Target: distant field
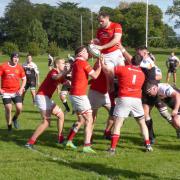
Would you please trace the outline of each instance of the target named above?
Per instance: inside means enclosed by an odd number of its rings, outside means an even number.
[[[41,120],[40,115],[37,108],[32,105],[30,93],[28,92],[25,99],[24,105],[24,109],[20,117],[20,130],[14,130],[12,134],[8,134],[5,121],[3,104],[0,101],[0,112],[1,116],[0,127],[0,179],[4,180],[15,179],[39,180],[44,179],[52,180],[65,179],[109,179],[138,179],[136,180],[155,179],[176,180],[180,179],[180,139],[177,140],[175,130],[163,119],[162,119],[156,109],[153,110],[152,116],[154,120],[154,125],[156,136],[156,143],[153,147],[155,152],[149,153],[144,152],[142,138],[138,127],[134,119],[130,118],[126,121],[122,130],[121,139],[118,146],[116,155],[112,157],[109,156],[105,150],[109,147],[110,142],[102,138],[106,120],[107,114],[104,109],[100,109],[95,129],[95,134],[93,147],[97,151],[97,155],[88,155],[82,153],[83,133],[82,129],[77,135],[74,142],[79,146],[77,151],[66,150],[60,145],[56,144],[57,140],[56,120],[53,116],[51,126],[39,139],[35,147],[39,150],[35,152],[24,148],[24,145],[35,129]],[[42,81],[48,72],[47,61],[47,55],[34,57],[34,60],[37,64],[40,70],[40,81]],[[163,73],[163,78],[162,82],[164,82],[167,69],[166,70],[165,63],[168,56],[166,53],[156,54],[157,64],[161,69]],[[64,134],[67,134],[72,124],[76,119],[76,116],[72,116],[70,113],[66,115],[65,120]],[[58,97],[57,93],[55,93],[53,99],[63,108]],[[180,87],[180,68],[177,74],[178,80],[178,87]],[[9,57],[6,56],[0,56],[0,62]],[[66,57],[69,52],[63,52],[60,56]],[[25,60],[25,56],[20,58],[21,63]]]

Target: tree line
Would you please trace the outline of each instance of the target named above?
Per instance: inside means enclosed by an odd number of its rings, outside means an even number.
[[[29,1],[31,0],[13,0],[6,6],[4,17],[0,18],[0,46],[2,46],[8,42],[14,43],[20,51],[27,52],[31,45],[38,47],[41,53],[47,52],[49,45],[52,45],[67,49],[73,49],[80,45],[81,43],[80,29],[81,25],[80,17],[82,16],[82,24],[83,44],[87,44],[92,37],[92,33],[94,32],[93,36],[95,37],[95,33],[98,26],[97,17],[97,13],[93,12],[93,16],[91,10],[88,8],[79,7],[79,3],[63,2],[59,1],[55,7],[48,4],[34,4]],[[106,11],[110,14],[111,20],[122,24],[123,30],[123,44],[127,46],[134,47],[145,44],[145,24],[146,4],[141,2],[142,3],[133,2],[135,3],[128,3],[124,2],[119,4],[119,6],[115,8],[110,8],[104,6],[100,8],[100,11]],[[162,20],[163,16],[162,10],[157,6],[153,5],[149,5],[149,46],[156,47],[175,47],[180,45],[180,43],[177,38],[166,38],[176,36],[176,34],[172,28],[168,24],[164,24]],[[167,13],[172,13],[170,7]],[[93,31],[92,30],[92,24],[93,22]]]

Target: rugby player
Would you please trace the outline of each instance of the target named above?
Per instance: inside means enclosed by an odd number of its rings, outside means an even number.
[[[162,74],[160,69],[156,66],[154,62],[149,55],[149,53],[146,46],[141,46],[137,48],[137,52],[143,59],[140,65],[145,75],[145,82],[144,82],[142,90],[143,90],[142,95],[142,101],[145,114],[146,123],[149,131],[150,140],[152,145],[155,141],[155,137],[153,127],[153,123],[152,118],[150,114],[153,107],[155,106],[158,110],[163,118],[165,118],[171,125],[172,121],[172,118],[169,112],[168,111],[167,107],[163,101],[158,97],[152,97],[147,94],[145,87],[146,87],[146,83],[149,82],[158,83],[162,78]]]
[[[26,62],[22,65],[24,69],[26,76],[27,80],[25,88],[25,91],[23,93],[23,99],[24,101],[24,97],[28,89],[30,88],[31,96],[32,94],[33,103],[35,106],[35,100],[36,90],[36,86],[39,86],[39,71],[37,65],[32,61],[32,57],[29,53],[27,56],[27,58]]]
[[[0,66],[1,86],[0,93],[2,94],[2,98],[5,109],[5,115],[7,123],[8,129],[8,131],[12,132],[12,121],[16,129],[19,127],[18,120],[17,120],[22,110],[22,96],[26,82],[26,76],[24,71],[21,65],[18,64],[19,60],[19,54],[15,52],[13,53],[12,53],[9,61],[5,63],[4,63]],[[13,115],[13,119],[11,115],[12,107],[12,100],[15,105],[16,109],[14,116]],[[20,84],[20,80],[22,80],[21,87]]]
[[[121,44],[122,30],[122,28],[120,24],[116,23],[110,21],[110,17],[108,13],[102,12],[100,12],[98,18],[99,23],[100,27],[97,31],[96,38],[91,41],[92,43],[96,44],[96,47],[100,50],[103,55],[105,62],[108,68],[106,69],[105,73],[107,80],[108,84],[108,90],[109,92],[113,91],[113,68],[118,65],[124,65],[124,58],[119,48],[119,44]]]
[[[72,141],[75,135],[83,123],[85,126],[85,134],[83,152],[88,153],[95,153],[95,152],[91,147],[92,126],[93,120],[91,106],[88,98],[86,94],[86,93],[88,86],[88,76],[89,76],[95,79],[99,76],[101,69],[100,63],[98,62],[96,69],[92,69],[92,68],[87,61],[89,55],[85,46],[81,46],[75,50],[75,60],[72,67],[72,78],[70,94],[70,98],[73,108],[77,115],[78,119],[78,121],[74,123],[67,138],[66,147],[70,147],[71,148],[76,149],[76,147],[73,143]]]
[[[57,58],[54,62],[54,68],[49,72],[39,88],[35,98],[36,103],[40,111],[41,117],[42,117],[42,121],[26,144],[25,147],[29,148],[33,148],[33,146],[36,142],[37,138],[45,131],[45,129],[49,127],[51,118],[51,115],[55,115],[58,119],[57,121],[58,137],[58,142],[61,143],[63,142],[64,138],[62,134],[63,127],[64,121],[64,114],[60,107],[54,103],[54,101],[50,99],[57,88],[57,87],[59,83],[64,83],[65,81],[65,75],[69,72],[64,71],[65,64],[65,60]]]
[[[134,116],[138,123],[140,127],[144,140],[147,152],[148,151],[152,151],[152,148],[150,144],[149,135],[144,116],[144,110],[143,110],[141,98],[142,92],[141,88],[142,88],[145,78],[144,74],[139,65],[140,65],[142,59],[140,56],[136,55],[131,60],[132,65],[122,66],[118,66],[114,68],[114,74],[118,79],[119,88],[118,95],[118,99],[117,97],[115,108],[113,113],[115,122],[114,121],[114,125],[113,132],[111,142],[111,146],[109,150],[110,154],[114,154],[118,141],[120,137],[120,130],[122,126],[124,121],[130,114]],[[103,60],[102,63],[102,68],[106,69],[106,65],[104,64],[103,66]]]
[[[160,97],[163,101],[164,102],[172,109],[172,114],[171,112],[172,118],[172,124],[177,130],[180,129],[180,90],[176,88],[174,88],[168,84],[164,83],[155,84],[149,83],[146,84],[146,89],[147,93],[151,96],[156,96]],[[176,124],[179,120],[179,124],[177,126]]]
[[[174,55],[176,54],[173,52],[172,52],[170,57],[167,59],[166,64],[166,65],[168,69],[166,80],[167,84],[169,82],[171,74],[173,74],[173,82],[175,86],[176,84],[176,80],[177,80],[176,76],[176,72],[179,65],[180,65],[180,61],[178,57]]]

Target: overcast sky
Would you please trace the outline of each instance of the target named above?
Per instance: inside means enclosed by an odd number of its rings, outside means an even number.
[[[70,3],[71,2],[76,2],[80,4],[80,6],[87,7],[91,9],[92,11],[97,12],[101,6],[106,6],[114,8],[118,6],[119,2],[121,2],[121,0],[69,0]],[[168,6],[170,6],[173,4],[173,0],[149,0],[149,4],[154,4],[158,6],[162,9],[163,13],[167,10]],[[68,1],[64,0],[29,0],[33,3],[47,3],[51,5],[56,6],[59,1],[65,2],[69,2]],[[0,16],[3,16],[5,8],[11,0],[0,0]],[[164,14],[164,15],[163,20],[166,23],[172,26],[174,25],[173,20],[169,20],[169,16],[168,16]],[[133,2],[136,0],[124,0],[127,2]],[[179,34],[180,34],[180,29],[176,29],[175,31]],[[138,0],[136,1],[142,2],[146,2],[146,0]]]

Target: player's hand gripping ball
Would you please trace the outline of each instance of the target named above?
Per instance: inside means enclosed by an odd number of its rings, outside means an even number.
[[[100,57],[101,54],[99,49],[97,48],[95,44],[89,44],[88,47],[88,52],[94,57]]]

